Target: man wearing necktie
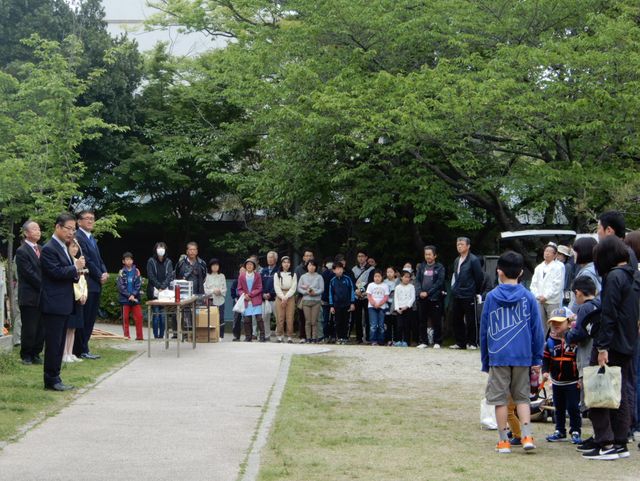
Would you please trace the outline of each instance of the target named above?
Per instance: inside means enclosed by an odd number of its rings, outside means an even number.
[[[77,223],[79,228],[76,237],[82,253],[86,260],[88,271],[87,279],[88,287],[88,296],[84,308],[84,327],[76,333],[74,352],[76,356],[86,359],[100,359],[99,355],[91,354],[89,347],[89,342],[98,313],[102,286],[108,279],[107,269],[101,257],[95,238],[92,233],[95,225],[95,213],[91,210],[83,210],[77,214]]]
[[[41,317],[40,306],[40,301],[42,282],[42,276],[40,264],[40,248],[37,244],[41,237],[40,225],[29,219],[22,227],[24,242],[16,251],[16,263],[18,279],[18,302],[22,321],[21,332],[21,345],[20,354],[23,364],[27,365],[36,364],[43,364],[40,356],[44,343],[44,330]]]
[[[62,358],[68,320],[74,309],[75,302],[73,284],[79,280],[79,273],[85,266],[85,260],[82,256],[78,259],[72,259],[68,252],[67,247],[73,238],[76,231],[75,217],[67,212],[57,216],[53,237],[43,246],[40,257],[42,276],[41,308],[45,334],[44,385],[46,389],[57,391],[65,391],[74,388],[63,383],[60,377]]]

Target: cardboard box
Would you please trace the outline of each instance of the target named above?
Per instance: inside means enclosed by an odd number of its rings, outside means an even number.
[[[219,329],[219,311],[217,306],[210,306],[209,309],[209,319],[206,317],[208,316],[206,307],[201,307],[197,308],[196,313],[196,328],[205,328],[208,326],[217,330]]]
[[[205,327],[196,327],[196,343],[202,343],[213,342],[211,343],[219,342],[219,332],[217,328],[211,328],[209,329]]]

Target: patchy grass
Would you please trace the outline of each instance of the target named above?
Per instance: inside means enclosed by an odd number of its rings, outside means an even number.
[[[586,481],[608,479],[619,481],[636,479],[640,468],[640,457],[634,444],[631,458],[610,463],[583,460],[569,443],[549,444],[543,437],[553,431],[553,424],[534,424],[539,449],[530,455],[514,448],[512,455],[498,455],[494,450],[497,433],[479,430],[479,398],[475,394],[484,381],[473,360],[464,365],[444,362],[442,368],[418,370],[414,381],[407,382],[406,369],[400,382],[392,375],[369,382],[361,374],[374,372],[376,362],[386,369],[390,360],[376,357],[382,350],[368,350],[365,354],[333,353],[321,356],[297,356],[293,358],[288,381],[267,446],[263,452],[259,480],[268,481],[411,480],[538,481],[553,472],[571,473],[571,478]],[[404,361],[426,361],[415,352],[397,352],[393,355],[408,356]],[[473,387],[461,387],[459,379],[476,378]],[[428,356],[442,356],[450,354],[429,352]],[[585,432],[592,432],[587,424]]]
[[[43,385],[43,365],[24,366],[20,361],[18,348],[7,354],[0,354],[0,441],[5,442],[13,439],[20,434],[21,428],[33,422],[56,413],[74,399],[77,394],[77,390],[60,393],[44,390]],[[101,355],[101,359],[96,361],[86,360],[80,363],[63,365],[61,376],[65,383],[81,388],[93,383],[100,376],[126,361],[135,353],[112,348],[105,342],[94,342],[92,351]]]

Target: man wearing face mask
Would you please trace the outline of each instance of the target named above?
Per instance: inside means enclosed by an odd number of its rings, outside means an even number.
[[[158,292],[168,288],[170,284],[174,279],[174,271],[172,262],[166,255],[167,245],[163,242],[158,242],[154,247],[153,254],[149,259],[147,263],[147,273],[148,279],[147,294],[149,300],[158,299]],[[152,322],[153,328],[154,338],[163,338],[165,330],[165,321],[162,306],[154,306]]]

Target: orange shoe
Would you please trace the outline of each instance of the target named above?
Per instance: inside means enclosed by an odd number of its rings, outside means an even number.
[[[506,454],[511,453],[511,445],[509,441],[505,441],[499,441],[499,442],[496,446],[496,451],[499,453]]]
[[[527,436],[522,438],[522,442],[523,448],[526,451],[530,451],[536,449],[533,438],[531,436]]]

